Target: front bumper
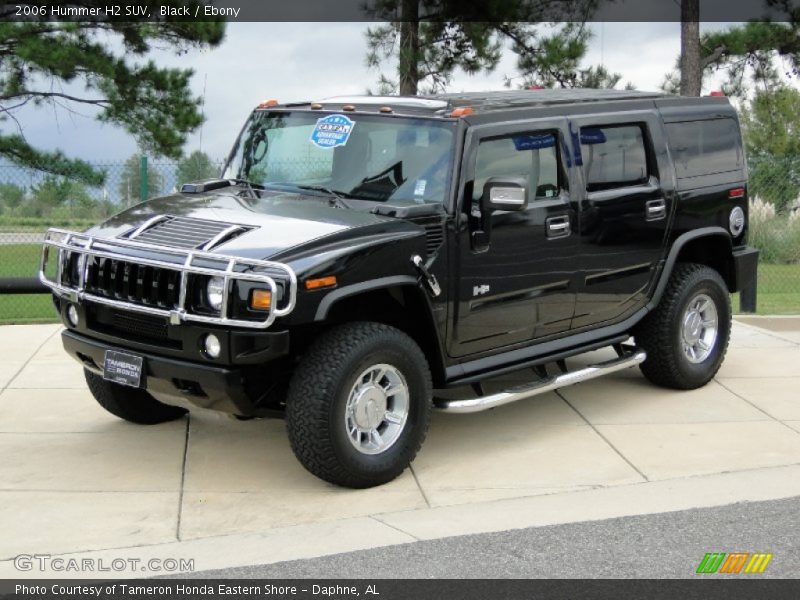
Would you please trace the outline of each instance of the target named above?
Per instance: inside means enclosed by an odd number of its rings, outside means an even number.
[[[731,290],[733,292],[738,292],[743,290],[756,283],[757,279],[757,271],[759,254],[759,250],[755,248],[747,246],[735,248],[733,252],[734,282],[735,289]]]
[[[101,376],[106,349],[136,354],[144,358],[143,375],[143,387],[160,401],[177,405],[204,408],[242,416],[280,416],[280,411],[264,407],[262,402],[268,387],[261,385],[254,389],[253,382],[248,379],[248,367],[231,367],[197,363],[160,356],[90,338],[70,330],[62,332],[62,342],[67,352],[87,369]]]

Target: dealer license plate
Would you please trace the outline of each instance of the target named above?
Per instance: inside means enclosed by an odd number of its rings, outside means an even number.
[[[141,387],[143,366],[144,361],[143,357],[133,355],[117,351],[107,350],[104,357],[104,364],[103,375],[104,379],[119,384],[132,387]]]

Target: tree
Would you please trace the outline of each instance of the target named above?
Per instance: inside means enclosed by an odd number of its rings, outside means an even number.
[[[123,170],[118,185],[119,198],[124,206],[128,206],[140,200],[141,178],[141,160],[142,154],[136,153],[129,157],[125,162],[123,166]],[[147,174],[147,182],[148,196],[151,197],[158,194],[163,188],[164,181],[162,175],[155,169],[148,165]]]
[[[220,169],[218,165],[213,164],[208,155],[197,149],[187,157],[180,161],[177,167],[177,184],[192,182],[219,176]]]
[[[504,42],[509,42],[520,57],[519,67],[523,77],[541,79],[549,78],[556,84],[566,87],[579,80],[574,53],[582,43],[584,49],[577,60],[582,58],[589,33],[584,31],[583,25],[601,0],[578,0],[568,3],[558,0],[522,0],[515,2],[497,0],[481,3],[457,3],[447,0],[375,0],[370,13],[389,24],[368,28],[366,35],[368,49],[366,63],[377,70],[388,60],[397,60],[397,78],[379,75],[378,92],[414,95],[420,92],[431,93],[445,90],[455,69],[460,69],[469,74],[494,71],[500,59]],[[549,36],[535,24],[544,21],[570,23]]]
[[[0,183],[0,202],[5,208],[13,210],[21,204],[25,196],[25,190],[23,187],[10,183]]]
[[[587,51],[592,32],[582,23],[551,24],[533,32],[527,24],[507,23],[498,25],[498,30],[512,41],[512,49],[518,56],[517,62],[518,76],[514,78],[506,78],[506,85],[510,86],[513,80],[521,80],[520,87],[571,88],[575,87],[612,89],[623,79],[620,74],[610,72],[603,66],[580,67],[581,62]],[[632,83],[626,83],[626,89],[633,89]]]
[[[32,197],[30,204],[35,216],[48,216],[56,209],[65,208],[71,215],[80,210],[87,211],[93,206],[94,202],[85,186],[80,182],[70,180],[52,175],[47,175],[39,182],[31,187]]]
[[[24,137],[24,125],[16,114],[21,107],[28,105],[61,108],[73,112],[79,107],[95,109],[97,119],[122,127],[135,137],[140,147],[148,152],[177,158],[188,134],[200,125],[199,99],[192,96],[189,86],[192,69],[161,68],[145,57],[153,47],[168,48],[180,54],[192,48],[214,47],[220,43],[225,32],[222,21],[190,21],[122,22],[115,19],[59,23],[43,21],[22,22],[2,20],[13,16],[14,6],[5,4],[0,11],[0,121],[10,122],[18,131],[0,133],[0,155],[17,164],[96,185],[102,182],[104,174],[83,161],[69,158],[59,151],[45,151],[32,147]],[[125,1],[75,0],[70,6],[101,8],[116,5],[124,12]],[[203,0],[164,0],[161,5],[188,6],[192,15]]]
[[[726,71],[727,81],[723,87],[725,94],[745,98],[751,85],[766,90],[780,86],[786,77],[796,77],[800,72],[800,9],[793,6],[791,0],[765,0],[765,6],[781,14],[780,22],[758,20],[701,35],[696,27],[699,16],[699,0],[682,0],[682,52],[677,61],[677,70],[666,75],[662,88],[669,92],[687,95],[700,95],[704,77],[714,72]]]
[[[800,92],[787,86],[774,90],[757,92],[752,100],[742,111],[742,123],[746,148],[748,152],[750,171],[750,192],[774,204],[777,210],[784,210],[789,204],[797,199],[800,192]]]
[[[681,53],[679,61],[680,69],[680,94],[686,96],[700,96],[702,88],[702,78],[701,49],[699,23],[699,0],[681,0]]]

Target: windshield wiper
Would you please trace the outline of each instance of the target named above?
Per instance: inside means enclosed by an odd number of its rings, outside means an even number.
[[[255,190],[254,186],[255,185],[248,180],[239,178],[228,178],[228,180],[240,185],[243,185],[249,194],[255,199],[259,199],[260,197]],[[261,189],[265,187],[258,184],[254,184]]]
[[[331,196],[332,204],[338,204],[342,207],[350,209],[350,204],[346,202],[345,198],[353,198],[353,196],[346,192],[332,189],[326,186],[317,185],[291,184],[299,189],[322,192]]]

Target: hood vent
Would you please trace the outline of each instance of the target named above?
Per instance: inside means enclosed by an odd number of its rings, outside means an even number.
[[[209,251],[219,245],[252,229],[252,227],[190,218],[161,215],[152,218],[125,237],[140,242],[175,248],[190,249]]]

